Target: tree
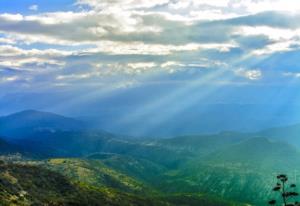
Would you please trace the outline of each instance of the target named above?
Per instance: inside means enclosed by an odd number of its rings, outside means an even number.
[[[295,200],[298,195],[299,195],[296,191],[296,184],[290,184],[288,187],[287,183],[288,179],[287,175],[283,174],[281,174],[277,176],[277,182],[275,186],[274,188],[273,186],[273,191],[279,193],[283,202],[284,206],[300,206],[300,203]],[[269,201],[270,206],[271,205],[276,205],[277,203],[278,202],[274,199],[273,199]]]

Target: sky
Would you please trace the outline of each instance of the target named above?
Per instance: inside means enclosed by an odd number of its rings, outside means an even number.
[[[2,107],[0,114],[6,114],[18,110],[30,108],[47,110],[80,116],[84,113],[88,115],[101,111],[110,111],[114,114],[121,109],[128,117],[117,118],[122,122],[163,110],[165,114],[156,117],[155,124],[169,120],[198,105],[233,104],[247,104],[276,105],[274,111],[284,110],[288,107],[300,105],[300,98],[298,90],[300,83],[300,2],[292,0],[127,0],[0,0],[0,103]]]

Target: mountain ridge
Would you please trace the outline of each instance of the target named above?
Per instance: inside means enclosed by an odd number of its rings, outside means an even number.
[[[23,110],[23,111],[0,117],[0,136],[5,136],[3,137],[15,139],[25,138],[29,136],[33,133],[37,131],[44,131],[42,130],[50,131],[54,131],[58,130],[67,131],[74,130],[78,131],[86,129],[85,123],[79,120],[78,120],[49,112],[43,112],[35,110]]]

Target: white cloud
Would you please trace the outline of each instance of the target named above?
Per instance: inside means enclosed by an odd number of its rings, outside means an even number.
[[[23,19],[23,15],[19,14],[15,14],[3,13],[4,14],[0,14],[0,18],[2,18],[4,20],[13,22],[22,21]]]
[[[36,11],[39,9],[38,5],[31,5],[29,8],[29,10]]]
[[[47,49],[43,50],[33,49],[27,49],[29,50],[19,48],[19,47],[8,45],[0,45],[0,57],[8,57],[27,56],[31,56],[52,57],[61,57],[65,56],[70,55],[73,53],[69,51],[58,50],[56,49]]]
[[[174,67],[181,67],[185,65],[179,62],[172,61],[168,61],[161,64],[162,69],[163,68]]]
[[[283,75],[288,77],[299,78],[300,78],[300,73],[296,72],[284,72]]]
[[[132,42],[128,43],[108,41],[104,41],[99,43],[97,48],[91,49],[86,50],[85,52],[97,53],[102,52],[112,54],[125,54],[123,55],[129,54],[134,55],[132,54],[141,55],[169,55],[175,52],[194,51],[213,49],[222,52],[227,52],[231,49],[236,47],[236,45],[232,43],[217,43],[209,44],[211,43],[203,44],[194,44],[194,43],[183,45],[173,45],[151,44],[147,44],[139,42]]]
[[[73,54],[70,52],[57,50],[53,49],[43,50],[32,49],[28,50],[21,49],[17,47],[8,45],[0,45],[0,67],[4,67],[16,69],[22,71],[33,71],[38,72],[42,69],[53,68],[61,68],[65,66],[65,61],[60,58]]]
[[[0,38],[0,44],[16,44],[16,41],[14,39],[8,38]]]
[[[265,47],[264,48],[255,50],[251,52],[254,55],[260,56],[261,55],[269,55],[275,53],[286,52],[291,51],[297,49],[297,45],[299,48],[300,44],[300,41],[281,41],[283,42],[278,42],[268,45]]]
[[[275,28],[267,26],[253,26],[255,27],[247,26],[242,26],[237,29],[236,34],[240,34],[246,36],[264,35],[268,37],[269,39],[277,41],[284,40],[288,40],[296,37],[300,37],[300,29],[285,29]]]
[[[255,13],[267,11],[280,11],[291,12],[295,13],[300,11],[300,5],[298,1],[292,0],[241,0],[239,1],[232,1],[233,3],[233,7],[238,8],[245,8],[247,12],[251,13]]]
[[[88,5],[94,8],[95,9],[108,9],[112,8],[119,9],[131,9],[146,8],[150,8],[161,5],[167,4],[170,1],[168,0],[151,0],[153,1],[145,0],[112,0],[114,1],[108,0],[78,0],[77,3],[79,5]]]
[[[128,66],[129,67],[133,69],[147,69],[152,68],[157,66],[156,63],[152,62],[140,62],[138,63],[131,63],[127,64]]]
[[[0,77],[0,83],[7,83],[16,81],[20,78],[17,76],[8,76],[6,77]]]
[[[297,13],[300,8],[300,2],[288,0],[182,0],[78,0],[76,4],[78,8],[73,11],[40,12],[29,15],[23,14],[0,13],[0,66],[12,68],[21,71],[31,72],[30,76],[41,75],[47,79],[54,79],[58,85],[63,85],[67,82],[86,81],[117,74],[134,75],[150,72],[174,72],[199,68],[229,68],[234,65],[242,65],[244,55],[252,60],[276,53],[294,50],[300,46],[300,25],[295,22],[297,16],[290,15],[290,13]],[[239,69],[234,74],[252,80],[257,80],[263,77],[261,69]],[[272,13],[274,18],[267,19],[268,14],[258,15],[252,15],[259,12],[284,10],[288,13]],[[258,36],[264,38],[253,47],[244,48],[242,44],[249,45],[256,44],[247,39],[257,40]],[[38,11],[38,5],[29,6],[29,10]],[[40,44],[48,49],[34,49]],[[259,19],[266,15],[266,22]],[[31,49],[21,49],[26,47]],[[80,68],[75,68],[78,64]]]
[[[60,75],[55,78],[58,80],[75,80],[86,79],[90,78],[94,76],[98,76],[98,74],[96,73],[82,73],[80,74],[76,74],[64,75]]]
[[[239,76],[244,77],[250,80],[257,80],[261,79],[263,74],[262,75],[262,71],[258,69],[248,70],[242,68],[235,70],[235,74]]]
[[[275,28],[268,26],[242,26],[238,28],[237,28],[234,34],[239,35],[246,36],[244,37],[254,36],[252,37],[258,36],[262,36],[260,35],[267,37],[270,41],[269,43],[262,48],[259,48],[252,51],[251,54],[256,55],[269,55],[273,53],[284,52],[290,51],[298,48],[296,47],[300,45],[300,30],[299,28],[293,29],[289,29]]]

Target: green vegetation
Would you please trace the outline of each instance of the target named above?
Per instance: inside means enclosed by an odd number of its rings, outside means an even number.
[[[275,193],[279,193],[277,197],[277,199],[273,199],[269,201],[270,206],[271,205],[275,205],[278,203],[279,205],[290,206],[299,206],[299,202],[297,200],[297,196],[299,196],[299,195],[296,189],[296,184],[292,184],[288,185],[288,179],[287,175],[283,174],[279,174],[281,175],[277,175],[277,182],[273,190]],[[278,197],[279,195],[279,199]]]
[[[69,205],[80,201],[84,205],[88,205],[89,200],[85,195],[85,191],[80,189],[73,185],[63,176],[57,173],[39,167],[21,164],[12,164],[0,163],[0,197],[2,201],[1,204],[4,205],[17,205],[15,206],[24,205],[44,205],[48,204],[53,205]]]
[[[72,178],[67,178],[60,174],[40,166],[29,164],[15,164],[0,162],[0,192],[1,206],[26,206],[37,205],[64,206],[73,205],[88,206],[92,205],[123,206],[136,206],[151,205],[155,206],[190,205],[204,204],[209,206],[212,205],[237,205],[235,204],[212,196],[198,195],[155,196],[138,195],[122,192],[104,185],[95,186],[88,184],[87,177],[81,181],[76,181]],[[73,162],[76,160],[50,160],[50,164],[62,164],[61,161]],[[80,173],[79,176],[88,176],[92,178],[91,174]]]
[[[141,194],[147,192],[151,192],[151,189],[147,187],[143,184],[135,179],[125,174],[116,171],[106,166],[100,161],[96,160],[92,160],[88,161],[81,159],[50,159],[47,163],[48,168],[61,173],[67,176],[73,180],[77,182],[83,182],[91,186],[98,187],[107,186],[112,188],[116,188],[122,191],[134,193],[139,193]]]
[[[234,132],[225,132],[213,135],[175,137],[168,139],[134,139],[122,137],[101,131],[81,130],[68,130],[76,122],[69,120],[68,127],[60,130],[54,120],[58,118],[60,122],[66,120],[60,117],[55,117],[52,123],[54,128],[40,129],[38,120],[29,125],[35,128],[23,133],[31,135],[19,140],[15,135],[13,143],[0,140],[0,150],[1,158],[7,163],[1,163],[0,186],[0,196],[4,201],[3,205],[85,205],[209,205],[240,205],[244,203],[257,206],[264,205],[273,197],[270,188],[274,181],[274,174],[287,174],[298,185],[297,175],[300,171],[300,153],[298,149],[284,142],[262,137],[257,134],[245,134]],[[10,132],[9,127],[3,132]],[[26,130],[23,126],[21,131]]]

